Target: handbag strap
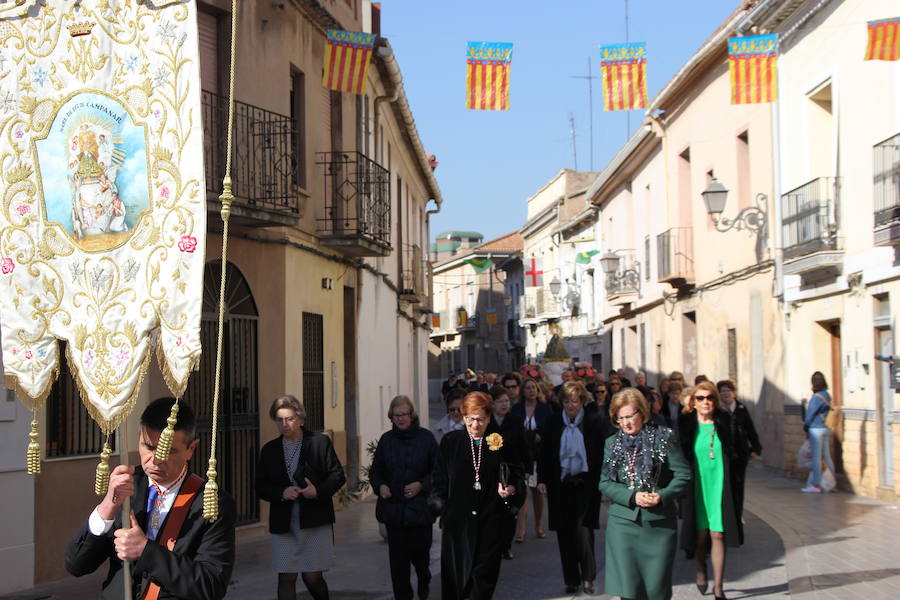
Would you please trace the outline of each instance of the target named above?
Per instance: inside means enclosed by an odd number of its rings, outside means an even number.
[[[187,516],[194,498],[202,485],[203,481],[198,475],[192,473],[183,483],[171,509],[168,514],[162,531],[156,540],[159,544],[165,546],[169,551],[173,550],[182,526]],[[141,600],[157,600],[160,590],[159,584],[149,583]]]

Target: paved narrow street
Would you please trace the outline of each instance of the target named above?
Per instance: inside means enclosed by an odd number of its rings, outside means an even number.
[[[896,541],[900,535],[900,511],[896,506],[845,493],[813,495],[799,493],[801,482],[781,477],[763,468],[749,469],[746,522],[747,544],[729,554],[726,578],[726,593],[731,600],[744,598],[818,600],[846,599],[893,600],[900,596],[900,569],[896,554]],[[386,544],[381,538],[374,517],[374,501],[366,500],[339,512],[335,529],[337,566],[326,576],[334,599],[386,599],[391,597]],[[515,559],[503,563],[496,599],[528,598],[543,599],[565,598],[554,534],[549,533],[545,540],[528,537],[525,543],[514,545]],[[228,598],[261,600],[273,598],[274,577],[270,571],[270,550],[267,536],[239,543],[237,562]],[[66,579],[12,595],[0,596],[0,600],[84,600],[96,598],[104,572],[80,580]],[[675,599],[699,599],[693,583],[692,564],[680,554],[676,560]],[[432,550],[432,598],[439,598],[439,530],[435,527],[435,544]],[[598,590],[602,588],[602,571],[598,579]],[[598,547],[602,547],[602,536],[598,536]],[[597,556],[602,569],[602,554]],[[303,591],[298,597],[309,598]]]

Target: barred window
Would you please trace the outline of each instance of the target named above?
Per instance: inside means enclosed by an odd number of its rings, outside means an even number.
[[[302,316],[302,350],[303,372],[303,402],[306,412],[305,426],[309,429],[315,431],[322,431],[324,427],[324,378],[323,325],[323,316],[318,314],[304,312]]]

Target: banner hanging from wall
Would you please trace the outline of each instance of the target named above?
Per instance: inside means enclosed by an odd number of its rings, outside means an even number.
[[[873,21],[867,22],[868,41],[865,60],[872,60],[895,61],[900,60],[900,17]]]
[[[604,95],[604,110],[608,111],[642,109],[647,107],[646,48],[646,42],[637,42],[600,46],[602,80]]]
[[[181,396],[202,352],[199,335],[206,226],[206,189],[203,164],[202,124],[196,7],[193,0],[118,2],[114,8],[104,0],[47,0],[23,13],[30,3],[0,8],[0,42],[8,71],[0,83],[0,189],[4,190],[0,213],[0,304],[4,381],[33,412],[42,406],[60,370],[60,340],[66,342],[67,362],[90,414],[108,434],[134,407],[155,344],[159,365],[173,395]]]
[[[367,73],[376,37],[373,33],[352,32],[337,30],[328,30],[325,52],[323,75],[323,86],[333,90],[358,94],[366,94]]]
[[[729,66],[732,96],[731,104],[769,103],[777,100],[777,34],[750,36],[729,38],[728,44],[729,52]]]
[[[509,110],[509,89],[510,69],[513,45],[509,43],[467,42],[466,108],[476,110]]]

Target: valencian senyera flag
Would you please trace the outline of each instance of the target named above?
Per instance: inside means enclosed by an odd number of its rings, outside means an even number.
[[[895,61],[900,60],[900,17],[867,22],[868,41],[865,60],[872,60]]]
[[[477,110],[509,110],[509,88],[510,68],[513,44],[507,43],[467,42],[466,108]]]
[[[496,308],[486,308],[486,321],[488,325],[496,325],[498,320]]]
[[[609,111],[647,108],[646,57],[646,43],[639,42],[600,46],[601,70],[604,95],[604,110]]]
[[[89,412],[106,433],[115,428],[134,407],[154,349],[164,377],[173,394],[180,397],[201,355],[200,324],[206,226],[206,199],[196,5],[193,0],[103,1],[48,0],[0,5],[0,40],[4,74],[0,84],[0,191],[0,316],[5,384],[33,411],[40,409],[60,371],[60,342],[64,340],[69,367]]]
[[[376,36],[371,33],[353,32],[337,30],[328,30],[324,62],[323,79],[323,86],[333,90],[361,94],[365,94],[367,72]]]
[[[467,259],[463,261],[463,262],[472,266],[476,273],[479,274],[491,268],[494,264],[492,260],[487,258],[479,257],[474,258]]]
[[[595,249],[587,251],[583,252],[579,252],[576,256],[575,262],[579,264],[590,264],[593,256],[599,253],[599,251]]]
[[[777,34],[750,36],[729,38],[728,44],[729,52],[729,64],[731,87],[731,104],[769,103],[777,100]]]
[[[438,330],[441,326],[441,318],[440,313],[436,312],[432,312],[432,329]]]

